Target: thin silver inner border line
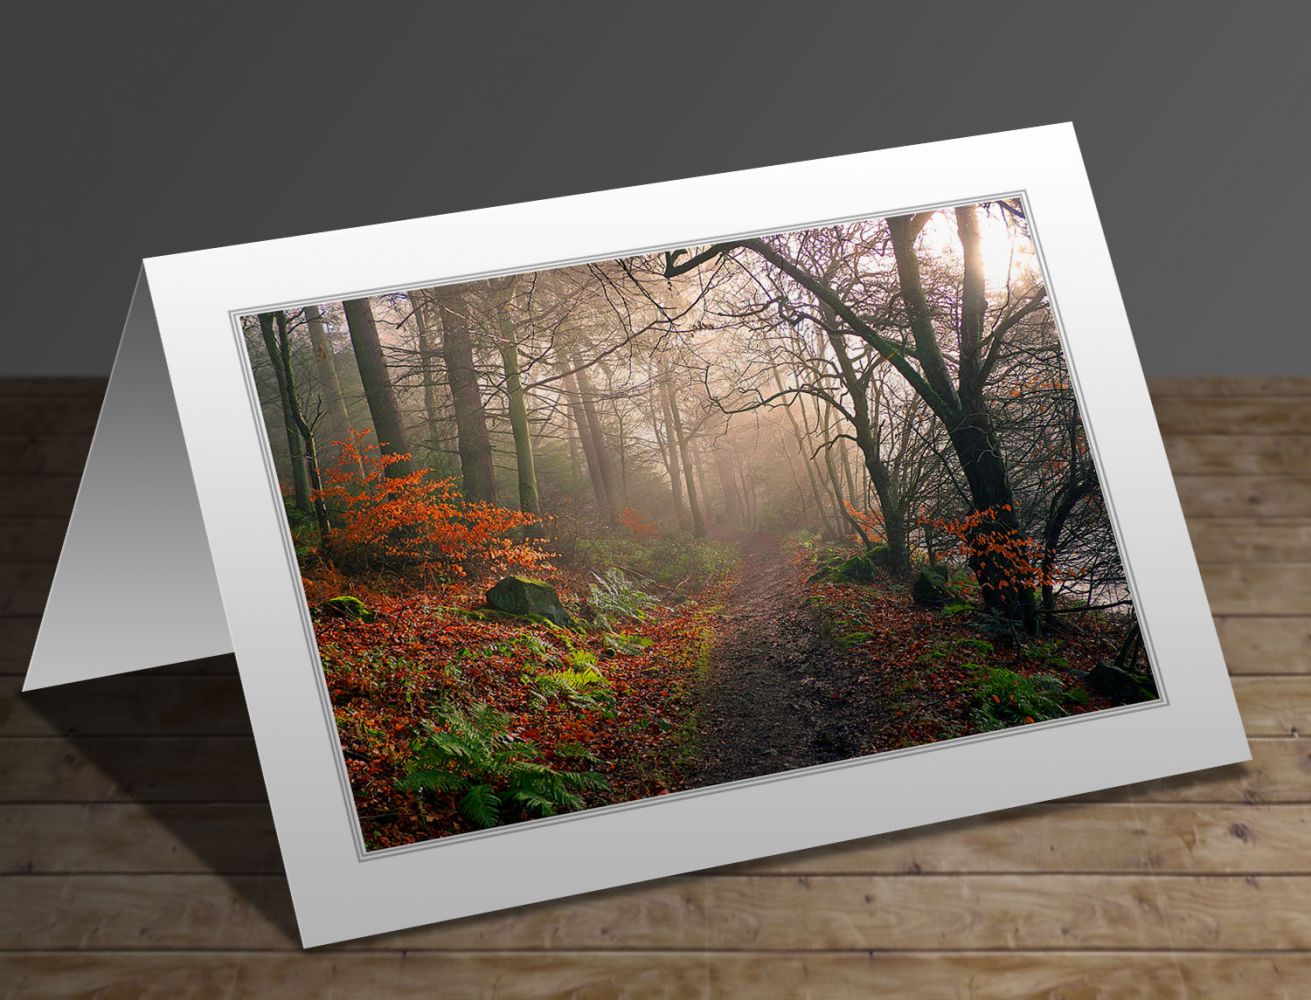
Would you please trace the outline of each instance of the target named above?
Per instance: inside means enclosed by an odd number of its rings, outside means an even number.
[[[1170,703],[1156,660],[1155,646],[1136,594],[1133,569],[1122,541],[1122,530],[1110,490],[1102,488],[1113,532],[1158,693],[1156,700],[986,733],[980,733],[918,746],[886,751],[627,802],[606,805],[484,830],[441,836],[426,841],[370,851],[365,848],[358,810],[351,788],[316,637],[285,512],[279,519],[285,553],[301,607],[301,617],[328,734],[337,747],[336,767],[344,802],[356,820],[352,832],[359,863],[475,840],[513,834],[533,827],[584,820],[600,814],[654,806],[670,800],[713,794],[724,790],[758,785],[1021,734],[1168,707]],[[669,250],[669,245],[658,245],[481,272],[435,281],[378,286],[370,290],[324,293],[316,297],[228,310],[243,366],[248,399],[256,419],[257,436],[275,509],[283,509],[271,444],[254,380],[254,371],[240,324],[241,318],[272,310],[428,288],[452,286],[507,275],[535,273]],[[900,215],[970,205],[1012,197],[1022,200],[1057,330],[1063,361],[1072,381],[1082,425],[1101,481],[1102,464],[1094,433],[1086,417],[1085,399],[1071,358],[1065,328],[1026,188],[893,209],[884,209],[809,222],[762,228],[728,235],[691,238],[682,243],[687,246],[801,232],[825,226],[866,221],[880,221]]]

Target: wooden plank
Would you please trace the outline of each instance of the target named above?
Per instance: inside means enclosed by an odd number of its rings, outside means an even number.
[[[52,520],[66,525],[71,515],[73,504],[80,481],[80,475],[67,475],[61,476],[0,474],[0,519],[37,519]]]
[[[1235,696],[1242,716],[1246,733],[1250,736],[1294,736],[1311,733],[1311,676],[1240,676],[1232,678]]]
[[[0,980],[10,985],[9,998],[50,997],[142,998],[164,1000],[191,997],[302,996],[423,998],[532,998],[549,996],[682,999],[708,996],[706,963],[697,952],[656,955],[644,952],[584,953],[432,953],[427,955],[311,953],[307,954],[199,953],[119,954],[108,952],[13,954],[0,956]]]
[[[1163,396],[1152,401],[1162,434],[1298,435],[1311,434],[1311,400],[1303,395],[1287,397],[1268,395],[1250,396],[1219,396],[1201,397]]]
[[[1221,617],[1216,619],[1217,631],[1229,670],[1232,675],[1255,674],[1311,674],[1311,617],[1255,617]]]
[[[214,949],[299,949],[287,885],[283,876],[239,876],[231,878],[203,875],[29,876],[0,877],[0,940],[9,948],[73,948],[149,950],[185,948],[201,939]],[[605,950],[633,948],[699,948],[707,941],[704,878],[680,877],[495,913],[332,946],[331,950],[381,950],[412,948],[521,950],[579,948]]]
[[[884,876],[769,878],[719,878],[707,880],[704,906],[708,921],[707,947],[720,949],[913,950],[1162,948],[1216,949],[1306,948],[1311,945],[1311,911],[1306,904],[1311,878],[1163,877],[1149,876]]]
[[[1188,523],[1196,557],[1200,563],[1231,564],[1255,562],[1274,563],[1311,563],[1311,519],[1294,519],[1271,521],[1232,519],[1194,519]]]
[[[51,563],[13,563],[0,566],[0,614],[24,617],[41,615],[44,610],[52,582],[55,566]]]
[[[25,521],[0,521],[0,586],[7,578],[7,564],[16,563],[45,564],[53,567],[58,559],[67,528],[66,524],[60,521],[29,520]]]
[[[1250,434],[1246,435],[1194,434],[1168,436],[1164,439],[1171,467],[1176,476],[1206,474],[1272,475],[1311,475],[1311,435],[1280,435]]]
[[[1155,948],[1249,950],[1311,947],[1310,877],[1166,876],[1139,875],[897,876],[803,876],[681,877],[398,932],[323,948],[325,952],[456,950],[514,951],[531,949],[607,951],[632,949],[783,950],[938,950]],[[201,941],[215,950],[297,950],[286,880],[278,876],[27,876],[0,877],[0,937],[7,949],[144,950],[186,949]]]
[[[1148,376],[1147,381],[1152,398],[1172,396],[1286,396],[1311,395],[1311,376]]]
[[[1083,998],[1138,998],[1187,997],[1193,1000],[1216,998],[1297,997],[1311,996],[1311,956],[1294,953],[1183,953],[1173,950],[1157,952],[1027,952],[1018,950],[1004,953],[816,954],[729,954],[708,956],[704,964],[710,975],[711,997],[766,996],[841,998],[900,997],[944,997],[977,1000],[1008,1000],[1018,997]]]
[[[59,436],[17,435],[0,432],[0,467],[12,475],[80,475],[84,467],[91,439],[86,435],[63,435]]]
[[[0,394],[0,426],[6,434],[47,436],[66,435],[89,437],[94,430],[102,404],[101,393],[87,392],[64,395],[14,395]]]
[[[1043,804],[719,869],[729,874],[1067,873],[1246,874],[1311,874],[1311,805],[1248,805],[1064,802]],[[267,804],[60,804],[0,805],[0,873],[190,873],[261,874],[281,871]]]
[[[1206,563],[1200,567],[1211,610],[1216,615],[1303,615],[1311,613],[1311,562],[1303,563],[1253,563],[1222,565]]]
[[[236,676],[177,676],[166,673],[145,672],[84,682],[71,689],[59,687],[22,694],[20,677],[0,677],[0,733],[6,736],[136,736],[146,733],[163,736],[249,735],[251,731],[241,687]]]
[[[842,998],[902,997],[1011,998],[1023,996],[1068,997],[1299,997],[1311,992],[1311,955],[1275,952],[1181,953],[1173,949],[1160,951],[778,953],[644,952],[427,952],[347,955],[331,951],[296,955],[281,953],[15,953],[0,957],[0,976],[11,985],[11,997],[170,998],[212,996],[387,996],[401,998],[532,998],[548,996],[627,998],[758,997],[770,996]]]
[[[0,802],[256,802],[268,802],[253,738],[244,737],[186,737],[65,739],[61,737],[0,740]],[[1265,767],[1261,786],[1268,796],[1279,792],[1293,766],[1287,753]]]
[[[108,379],[103,376],[61,376],[57,377],[33,376],[7,376],[0,379],[0,396],[29,398],[36,397],[50,397],[103,396],[107,387]]]
[[[1248,806],[1062,803],[1037,806],[758,861],[722,869],[737,874],[830,874],[1026,872],[1198,874],[1207,872],[1311,874],[1311,807],[1300,805]]]
[[[0,873],[189,873],[206,872],[260,874],[283,872],[268,804],[180,805],[123,804],[42,804],[0,805]]]
[[[1209,517],[1230,518],[1280,518],[1305,519],[1311,508],[1311,476],[1288,477],[1222,476],[1183,476],[1175,478],[1184,515],[1190,520]]]
[[[39,621],[38,617],[8,617],[0,616],[0,674],[8,675],[25,673],[34,647]]]

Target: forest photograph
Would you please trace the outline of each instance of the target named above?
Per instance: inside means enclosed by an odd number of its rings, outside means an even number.
[[[239,318],[365,849],[372,851],[1078,716],[1159,698],[1023,201],[1005,198],[543,270],[292,307]]]

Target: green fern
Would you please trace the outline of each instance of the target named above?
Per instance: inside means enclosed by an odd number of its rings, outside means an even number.
[[[604,575],[594,574],[595,582],[589,586],[588,606],[595,624],[608,630],[618,621],[624,619],[645,620],[646,610],[659,603],[656,599],[639,588],[618,568],[610,568]]]
[[[1066,715],[1063,684],[1059,678],[1050,674],[1021,675],[1005,668],[983,666],[976,664],[963,664],[976,672],[975,688],[976,702],[970,717],[979,731],[992,731],[1024,723],[1041,721]]]
[[[456,796],[459,812],[472,824],[485,828],[519,818],[539,817],[585,807],[586,792],[609,790],[608,782],[597,773],[559,771],[540,761],[541,752],[535,744],[509,733],[510,716],[481,703],[466,711],[448,709],[423,724],[423,734],[412,744],[415,756],[399,786],[413,792]]]
[[[616,701],[610,691],[610,683],[590,663],[581,668],[567,667],[558,670],[546,671],[525,678],[533,685],[535,698],[543,702],[558,698],[563,699],[580,708],[598,711],[606,715],[611,714]]]

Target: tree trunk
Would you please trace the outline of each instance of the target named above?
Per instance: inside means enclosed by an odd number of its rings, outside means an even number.
[[[707,530],[713,521],[710,511],[707,484],[708,478],[706,473],[703,450],[700,446],[701,440],[689,432],[686,436],[688,447],[692,457],[696,475],[698,494],[701,504],[703,519],[703,524]]]
[[[881,455],[878,432],[870,413],[868,378],[859,377],[849,356],[841,333],[830,333],[829,338],[838,362],[844,384],[851,400],[854,437],[863,457],[865,466],[879,502],[888,552],[888,567],[897,578],[908,579],[911,571],[906,523],[901,501],[894,488],[891,474]],[[854,495],[854,481],[848,464],[846,470],[849,491]],[[829,326],[834,326],[838,320],[831,310],[824,310]]]
[[[382,454],[410,456],[410,448],[400,416],[394,390],[389,377],[369,299],[344,300],[343,306],[365,394]],[[386,470],[387,475],[394,478],[408,475],[413,471],[409,457],[389,464]]]
[[[423,385],[425,412],[427,424],[429,446],[435,452],[442,448],[439,431],[440,409],[436,388],[436,379],[434,361],[436,354],[429,325],[432,305],[427,292],[412,291],[407,293],[410,299],[416,323],[420,370]]]
[[[982,255],[976,215],[971,205],[955,210],[963,251],[964,275],[959,336],[959,387],[953,385],[934,330],[931,311],[923,291],[914,243],[917,217],[888,220],[900,288],[929,395],[921,394],[945,425],[970,490],[972,505],[982,518],[971,534],[973,554],[968,559],[979,583],[985,606],[1032,631],[1036,626],[1034,595],[1012,558],[1000,553],[983,555],[976,550],[993,538],[1022,549],[1029,540],[1020,527],[1001,447],[981,390],[983,328],[985,308]]]
[[[303,441],[292,414],[291,397],[292,388],[288,385],[286,369],[283,364],[276,336],[273,314],[264,312],[258,316],[261,335],[267,350],[277,386],[289,451],[294,503],[297,509],[307,517],[312,513],[312,508],[303,450]]]
[[[466,302],[462,289],[452,286],[436,289],[433,293],[439,312],[443,334],[442,347],[454,409],[464,495],[467,499],[496,503],[496,493],[492,452],[474,357]]]
[[[840,515],[850,526],[860,539],[866,550],[872,549],[874,543],[859,520],[852,513],[843,497],[841,479],[832,452],[834,445],[829,433],[831,428],[832,406],[825,401],[822,422],[824,463],[830,488]],[[818,398],[816,404],[817,408],[819,404]]]
[[[576,380],[570,369],[568,359],[561,359],[558,363],[561,372],[564,391],[568,399],[567,403],[575,430],[583,451],[587,471],[599,514],[613,528],[616,524],[611,520],[612,508],[596,452],[594,439],[584,411]]]
[[[838,534],[830,519],[816,475],[812,458],[812,450],[807,443],[807,437],[792,410],[792,402],[786,399],[783,405],[809,485],[820,523],[822,533],[827,537],[834,537]],[[784,385],[776,368],[773,372],[776,386],[781,394],[784,390]]]
[[[706,533],[706,524],[694,477],[688,439],[684,432],[682,419],[678,404],[667,376],[661,381],[668,409],[671,416],[674,436],[677,446],[685,482],[689,507],[691,514],[693,533],[694,537],[704,537]]]
[[[738,487],[729,456],[723,449],[716,446],[713,450],[715,465],[725,503],[725,519],[729,524],[740,528],[745,526],[744,503]]]
[[[597,408],[593,388],[586,367],[582,365],[581,358],[577,351],[571,351],[570,361],[575,373],[578,392],[588,432],[591,437],[597,468],[602,482],[606,506],[604,511],[606,522],[611,527],[617,526],[621,510],[621,491]]]
[[[320,474],[315,440],[312,427],[303,414],[296,389],[290,354],[286,315],[283,310],[274,314],[277,331],[277,344],[281,365],[283,369],[292,419],[303,441],[306,470],[308,475],[314,514],[319,529],[321,542],[326,545],[330,528],[325,501],[322,495],[323,484]]]
[[[508,279],[503,289],[497,289],[495,307],[500,341],[499,345],[505,374],[509,415],[515,447],[519,503],[521,512],[539,514],[539,501],[532,440],[520,372],[517,333],[510,311],[511,298],[513,290],[513,279]]]
[[[1050,614],[1055,608],[1054,586],[1052,580],[1056,553],[1067,520],[1080,501],[1091,493],[1098,483],[1094,475],[1086,478],[1068,480],[1052,500],[1046,520],[1043,540],[1041,605],[1044,612]]]
[[[338,370],[319,307],[312,304],[305,307],[305,315],[309,337],[322,390],[323,404],[328,421],[328,433],[332,442],[343,442],[349,439],[352,429],[349,415],[340,383]],[[356,469],[362,478],[365,472],[362,463],[356,461]]]
[[[687,530],[690,526],[690,516],[684,503],[682,478],[680,471],[677,447],[672,426],[672,419],[666,394],[652,387],[652,423],[656,429],[657,437],[670,482],[672,499],[676,522],[681,530]],[[655,399],[656,394],[659,398],[658,405]],[[663,423],[663,435],[660,431]]]

